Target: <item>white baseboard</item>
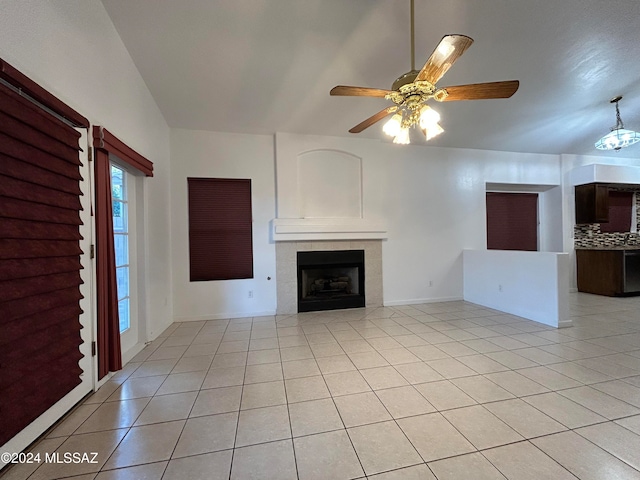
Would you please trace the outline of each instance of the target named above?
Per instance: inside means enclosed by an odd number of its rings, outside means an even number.
[[[265,316],[272,316],[277,314],[275,310],[270,311],[244,312],[236,312],[213,314],[208,315],[192,316],[184,316],[186,317],[178,316],[174,317],[174,322],[204,321],[209,320],[229,319],[236,318],[247,318]]]
[[[570,287],[572,288],[569,288],[569,292],[571,293],[575,293],[579,291],[578,290],[577,288]]]
[[[143,350],[146,345],[144,344],[146,343],[138,343],[126,352],[122,352],[122,364],[123,366],[127,364],[132,358],[136,356],[139,352]]]
[[[463,296],[457,296],[453,297],[426,298],[418,299],[399,300],[389,301],[384,301],[383,304],[385,306],[400,306],[417,304],[432,303],[455,301],[463,300]]]
[[[567,319],[567,320],[560,321],[558,327],[556,328],[564,328],[573,326],[572,320],[571,319]]]

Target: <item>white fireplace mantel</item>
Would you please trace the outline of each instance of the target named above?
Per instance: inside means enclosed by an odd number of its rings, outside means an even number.
[[[282,219],[278,218],[271,221],[272,241],[300,241],[323,240],[349,240],[372,239],[387,239],[387,225],[362,219],[346,218],[310,218]]]
[[[371,142],[346,141],[342,138],[276,133],[276,218],[271,221],[271,240],[275,242],[291,241],[382,240],[387,238],[387,227],[388,207],[385,201],[386,168],[375,168],[370,164],[377,161],[371,157]]]

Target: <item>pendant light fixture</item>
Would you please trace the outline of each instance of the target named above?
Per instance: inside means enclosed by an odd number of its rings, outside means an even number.
[[[618,103],[622,98],[622,96],[618,96],[610,100],[610,103],[615,103],[616,113],[616,125],[612,127],[610,132],[605,135],[595,143],[595,148],[602,150],[614,150],[618,151],[622,148],[630,146],[640,141],[640,133],[632,130],[625,129],[620,115]]]

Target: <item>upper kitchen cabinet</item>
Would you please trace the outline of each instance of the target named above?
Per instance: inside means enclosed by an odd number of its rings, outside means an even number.
[[[609,186],[605,184],[594,183],[579,185],[575,186],[575,210],[576,224],[605,223],[609,221]]]

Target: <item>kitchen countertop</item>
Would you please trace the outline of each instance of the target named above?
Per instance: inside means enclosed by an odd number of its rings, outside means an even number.
[[[598,250],[603,251],[620,250],[624,251],[631,250],[640,250],[640,245],[620,245],[616,246],[612,246],[590,247],[576,247],[575,250]]]

